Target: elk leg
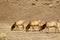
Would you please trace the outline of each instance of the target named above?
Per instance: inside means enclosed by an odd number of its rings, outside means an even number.
[[[16,25],[16,29],[20,28],[18,27],[20,26]]]
[[[58,33],[59,31],[58,27],[55,27],[55,33],[57,29]]]
[[[48,29],[47,34],[49,31],[49,27],[46,28]]]
[[[24,29],[24,25],[22,25],[23,31]]]
[[[41,28],[39,24],[38,26],[39,32],[41,29],[39,28]]]
[[[32,26],[33,32],[34,30],[34,26]]]

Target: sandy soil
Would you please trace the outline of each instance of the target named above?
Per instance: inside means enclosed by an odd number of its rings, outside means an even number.
[[[16,29],[18,30],[12,31],[10,30],[12,23],[0,23],[0,33],[5,33],[7,36],[7,40],[60,40],[60,32],[58,33],[57,31],[56,34],[54,28],[51,28],[49,32],[50,33],[46,33],[46,29],[42,31],[39,31],[37,30],[33,32],[30,28],[30,31],[26,32],[21,29],[23,28]],[[20,30],[19,31],[19,29],[20,29]]]

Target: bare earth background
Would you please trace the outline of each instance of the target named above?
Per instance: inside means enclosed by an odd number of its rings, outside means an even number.
[[[27,22],[31,20],[42,20],[40,21],[44,22],[52,20],[58,20],[56,19],[60,20],[60,5],[55,5],[57,4],[56,1],[57,0],[37,0],[39,1],[33,0],[0,0],[0,33],[6,33],[8,37],[6,38],[9,40],[60,40],[60,33],[54,33],[54,28],[50,29],[50,33],[45,33],[45,30],[44,32],[40,31],[42,32],[35,31],[35,32],[30,31],[26,33],[26,32],[21,30],[15,31],[10,31],[10,29],[13,23],[18,20],[25,20]],[[48,5],[42,5],[45,3],[52,3],[53,5],[53,7],[51,7]],[[34,3],[34,5],[31,4]],[[58,0],[59,1],[60,3],[60,0]],[[52,32],[52,30],[53,30],[53,31]]]

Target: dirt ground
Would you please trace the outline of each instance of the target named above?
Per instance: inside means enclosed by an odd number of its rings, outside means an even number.
[[[0,0],[0,33],[6,33],[7,35],[7,39],[10,40],[60,40],[60,33],[57,32],[56,34],[54,28],[50,29],[50,32],[48,33],[47,34],[45,30],[42,31],[44,32],[40,31],[36,31],[32,32],[33,31],[26,32],[21,29],[15,31],[11,31],[10,29],[12,25],[15,21],[21,20],[25,20],[26,23],[32,20],[40,20],[44,23],[47,21],[51,21],[52,20],[56,21],[58,18],[59,23],[60,21],[60,0]],[[60,28],[59,27],[59,29],[60,29]]]
[[[36,30],[36,31],[33,32],[30,28],[30,31],[26,32],[21,29],[23,28],[19,28],[19,30],[11,31],[10,27],[11,29],[11,22],[10,24],[8,23],[0,23],[0,33],[5,33],[7,36],[7,40],[60,40],[60,32],[58,33],[57,31],[56,34],[54,28],[50,29],[49,33],[45,33],[47,32],[45,30],[41,31]]]

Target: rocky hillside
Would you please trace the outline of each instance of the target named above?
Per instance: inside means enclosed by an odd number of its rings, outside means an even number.
[[[55,20],[60,19],[60,0],[0,0],[0,21],[3,22],[13,22],[21,19],[26,20],[36,20],[34,19],[38,20],[37,19],[45,21],[50,20]]]

